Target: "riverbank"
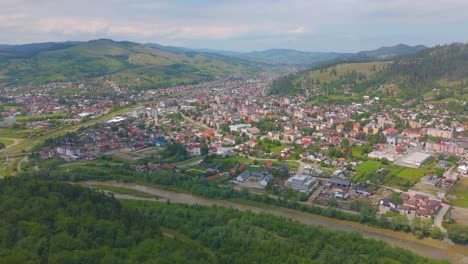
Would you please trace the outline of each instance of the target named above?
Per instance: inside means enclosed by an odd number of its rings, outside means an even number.
[[[88,186],[101,185],[132,189],[160,197],[160,199],[143,199],[154,202],[158,201],[163,202],[169,200],[174,203],[195,204],[209,206],[215,205],[219,206],[230,207],[242,211],[250,211],[256,213],[263,213],[290,218],[306,224],[319,225],[332,229],[350,232],[357,231],[367,238],[371,238],[384,241],[389,243],[412,251],[418,254],[431,258],[446,259],[458,263],[468,263],[468,247],[450,244],[446,242],[427,238],[420,240],[416,239],[413,235],[401,232],[371,227],[354,222],[329,218],[321,216],[280,207],[264,208],[222,200],[208,199],[188,194],[173,192],[160,189],[132,183],[89,181],[75,183]],[[134,197],[131,195],[123,195],[115,194],[116,198],[121,199],[144,200],[140,197]]]

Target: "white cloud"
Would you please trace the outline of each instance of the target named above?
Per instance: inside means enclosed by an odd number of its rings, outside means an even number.
[[[299,26],[295,28],[288,31],[288,33],[297,34],[305,33],[306,32],[305,27],[301,26]]]
[[[282,45],[298,45],[293,47],[307,49],[328,48],[332,45],[348,48],[347,44],[358,45],[376,45],[376,36],[384,40],[395,38],[395,32],[402,32],[400,36],[412,36],[434,25],[440,26],[438,30],[430,31],[431,35],[420,40],[431,39],[435,42],[466,41],[468,36],[468,0],[446,0],[442,1],[428,0],[333,0],[326,1],[310,0],[239,0],[235,1],[215,0],[194,1],[168,0],[153,1],[149,0],[79,0],[0,0],[0,43],[12,43],[38,41],[84,40],[102,37],[141,42],[159,42],[172,45],[179,43],[209,47],[214,43],[222,48],[229,46],[242,49],[259,49]],[[461,26],[455,28],[447,23],[460,23]],[[397,42],[405,42],[404,38],[393,40]],[[387,32],[378,28],[392,29]],[[418,38],[410,38],[416,42]]]

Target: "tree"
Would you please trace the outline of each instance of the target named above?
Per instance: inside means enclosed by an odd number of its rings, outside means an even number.
[[[208,144],[204,143],[206,144],[202,144],[201,150],[199,151],[201,151],[201,155],[207,155],[209,151],[209,147]]]
[[[434,174],[438,177],[442,177],[444,175],[445,171],[446,170],[442,168],[438,168],[434,170]]]
[[[393,217],[390,223],[390,228],[397,231],[399,230],[404,231],[408,231],[409,229],[408,219],[406,216],[402,215],[398,215]]]
[[[328,204],[329,206],[336,207],[339,205],[337,199],[333,197],[329,199]]]
[[[371,205],[368,201],[362,201],[360,208],[360,217],[359,221],[363,223],[366,222],[370,221],[370,220],[374,215]]]
[[[435,226],[434,225],[431,229],[429,234],[431,238],[436,239],[442,239],[444,235],[443,234],[439,227]]]
[[[447,229],[448,237],[454,242],[459,244],[468,245],[468,226],[458,225],[459,224],[456,224],[452,225]]]

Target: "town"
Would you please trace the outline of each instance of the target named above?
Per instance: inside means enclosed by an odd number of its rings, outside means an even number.
[[[454,191],[454,185],[468,175],[466,130],[468,125],[431,104],[419,105],[415,107],[399,107],[383,105],[378,97],[364,96],[358,100],[340,104],[334,103],[312,104],[310,95],[285,96],[269,95],[268,91],[273,75],[262,76],[219,81],[134,93],[121,93],[116,97],[105,95],[86,97],[78,93],[64,100],[57,92],[51,93],[51,87],[75,90],[70,87],[76,85],[86,93],[93,89],[91,85],[66,83],[39,87],[40,93],[19,93],[14,89],[3,98],[2,105],[3,126],[29,130],[30,137],[45,130],[95,119],[119,109],[130,109],[120,114],[58,137],[48,139],[37,151],[38,160],[63,160],[71,164],[84,161],[92,162],[103,157],[113,157],[132,164],[134,171],[142,173],[172,170],[188,172],[202,176],[219,186],[267,194],[272,197],[285,195],[302,204],[335,208],[344,212],[356,213],[367,203],[380,216],[402,215],[410,220],[415,217],[434,219],[434,224],[443,229],[443,221],[466,221],[464,209],[450,210],[450,203],[459,199]]]

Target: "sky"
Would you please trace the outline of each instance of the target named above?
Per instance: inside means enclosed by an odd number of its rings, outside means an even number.
[[[240,51],[264,50],[274,48],[283,48],[310,51],[324,51],[353,52],[404,43],[411,45],[423,44],[427,46],[457,42],[468,42],[468,0],[326,0],[322,1],[310,0],[184,0],[151,1],[145,0],[0,0],[0,44],[18,44],[57,41],[84,41],[102,38],[185,47]]]

